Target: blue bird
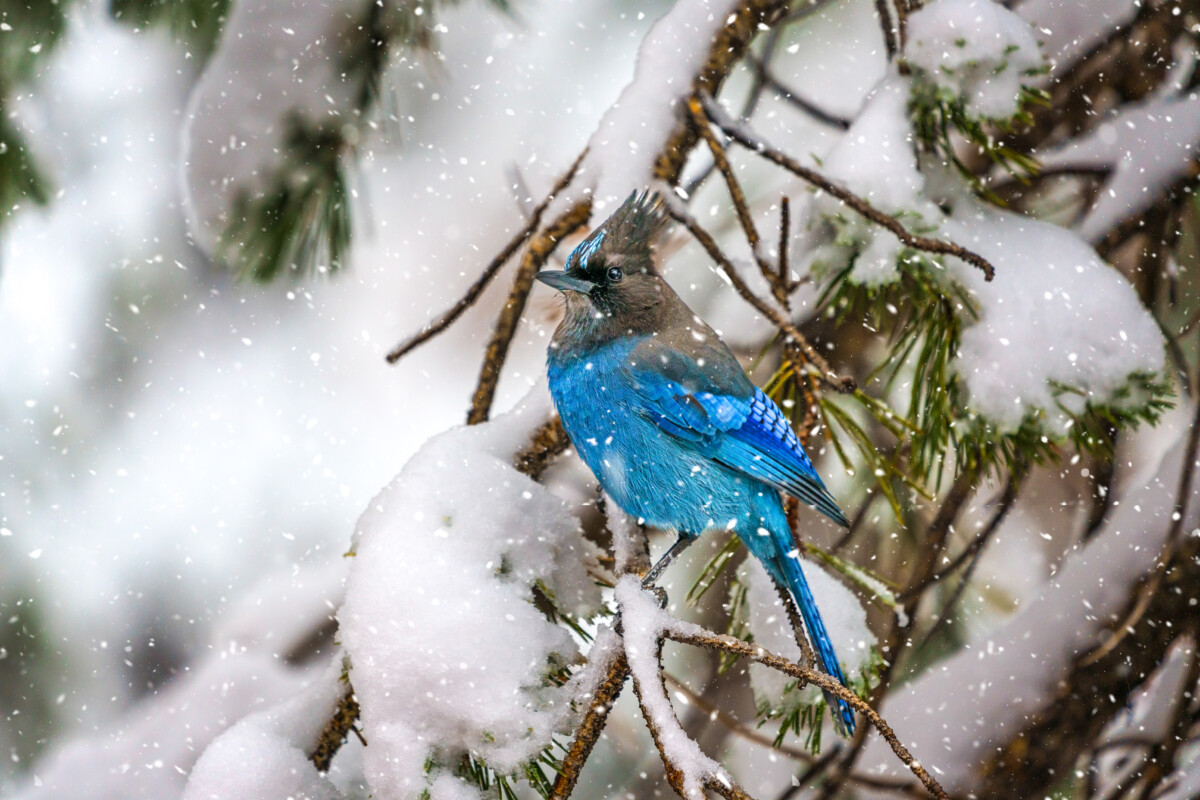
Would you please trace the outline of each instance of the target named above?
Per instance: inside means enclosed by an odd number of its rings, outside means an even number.
[[[626,512],[649,526],[678,533],[678,540],[648,574],[643,584],[650,585],[685,547],[708,530],[733,530],[797,604],[821,669],[845,685],[840,665],[801,567],[779,491],[787,492],[844,527],[848,522],[825,487],[779,407],[750,380],[718,334],[685,305],[654,268],[652,244],[667,222],[659,196],[635,193],[570,254],[564,271],[542,271],[536,278],[566,295],[565,317],[554,334],[548,354],[549,388],[568,436],[605,491]],[[852,735],[856,721],[848,703],[826,693],[835,723],[842,735]]]

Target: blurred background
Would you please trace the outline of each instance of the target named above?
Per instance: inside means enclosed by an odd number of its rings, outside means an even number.
[[[671,3],[595,0],[440,3],[436,19],[382,20],[404,40],[347,95],[330,97],[318,75],[357,68],[317,54],[281,51],[309,18],[348,13],[337,1],[273,4],[267,0],[0,0],[0,634],[0,794],[174,797],[204,742],[247,710],[287,694],[246,677],[225,710],[204,714],[177,702],[175,758],[156,757],[158,716],[140,711],[226,648],[277,636],[263,651],[302,672],[313,632],[288,621],[312,619],[312,604],[336,604],[354,520],[424,440],[463,421],[486,339],[506,291],[502,280],[449,332],[391,367],[384,354],[450,305],[526,219],[530,206],[574,158],[633,73],[638,44]],[[888,64],[873,0],[822,2],[780,45],[786,80],[824,116],[806,112],[779,92],[764,94],[758,116],[790,153],[828,152]],[[1097,503],[1087,469],[1035,485],[1009,524],[1026,532],[999,537],[975,576],[988,591],[974,600],[966,638],[1014,612],[1022,595],[1043,582]],[[241,130],[278,112],[281,98],[346,110],[328,143],[310,135],[303,164],[321,169],[332,148],[333,171],[299,181],[336,181],[335,207],[284,200],[274,209],[239,207],[233,183],[270,184],[271,143]],[[1171,216],[1170,248],[1120,239],[1105,254],[1135,283],[1148,306],[1191,291],[1195,216],[1189,200],[1184,216]],[[1028,1],[1032,20],[1054,20],[1047,57],[1081,58],[1138,13],[1138,3]],[[1119,87],[1111,107],[1195,85],[1195,7],[1188,6],[1143,66],[1119,77],[1148,86]],[[539,378],[558,307],[548,292],[535,291],[500,384],[496,408],[506,409]],[[723,284],[694,249],[667,277],[746,355],[762,342],[765,326],[736,324]],[[1101,189],[1104,170],[1073,170],[1065,177],[994,189],[1016,207],[1070,225]],[[254,231],[320,219],[333,243],[261,243]],[[42,774],[91,760],[115,781],[107,788],[43,784]],[[1139,445],[1153,463],[1183,428],[1178,411]],[[729,217],[723,193],[709,184],[691,207],[704,222]],[[1142,269],[1167,250],[1178,285]],[[248,33],[243,49],[219,37],[232,18]],[[231,213],[251,221],[231,242],[220,238]],[[580,501],[589,498],[577,476],[559,479]],[[1173,301],[1165,317],[1187,323],[1191,312]],[[286,113],[267,127],[289,142]],[[731,79],[736,91],[755,79],[744,67]],[[1072,518],[1056,527],[1028,522],[1038,516]],[[839,352],[843,364],[858,352],[852,335]],[[308,83],[279,77],[313,69]],[[712,551],[693,557],[694,574]]]

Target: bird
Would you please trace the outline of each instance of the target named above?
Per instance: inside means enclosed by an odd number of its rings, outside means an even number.
[[[549,344],[547,360],[549,390],[567,436],[604,491],[625,512],[649,527],[675,533],[678,539],[642,580],[647,589],[688,545],[710,530],[734,531],[778,584],[786,588],[799,611],[821,670],[846,686],[836,653],[803,572],[780,492],[793,496],[845,528],[849,523],[825,486],[783,412],[748,376],[720,336],[686,305],[655,268],[654,245],[669,220],[661,196],[647,191],[635,192],[569,254],[563,270],[542,270],[535,278],[565,295],[565,313]],[[844,737],[854,734],[854,712],[846,700],[825,692],[836,728]]]

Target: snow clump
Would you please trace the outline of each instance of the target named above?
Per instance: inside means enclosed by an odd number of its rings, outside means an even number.
[[[1031,25],[1015,13],[990,0],[934,0],[909,17],[904,59],[919,77],[930,82],[949,98],[962,101],[967,114],[973,118],[1009,119],[1020,110],[1023,82],[1045,66]]]
[[[583,537],[579,523],[562,500],[512,466],[513,454],[526,444],[534,427],[549,416],[549,394],[540,384],[521,408],[487,424],[451,430],[430,440],[408,463],[397,478],[375,498],[359,522],[345,603],[339,615],[341,637],[351,661],[351,679],[360,704],[366,739],[362,768],[376,797],[466,797],[475,791],[446,771],[468,754],[501,774],[511,774],[549,745],[553,734],[568,733],[581,680],[555,685],[563,669],[580,659],[577,644],[565,628],[549,620],[531,601],[536,587],[561,612],[585,619],[600,608],[600,593],[589,573],[597,570],[598,549]]]

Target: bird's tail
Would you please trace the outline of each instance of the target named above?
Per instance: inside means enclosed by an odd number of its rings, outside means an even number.
[[[786,528],[781,532],[771,532],[777,552],[773,572],[778,571],[798,607],[814,650],[816,659],[821,670],[838,681],[844,686],[848,686],[841,669],[839,661],[800,564],[799,555],[795,548],[790,529]],[[824,694],[836,728],[842,736],[852,736],[855,729],[855,721],[852,709],[845,700],[827,691]]]

